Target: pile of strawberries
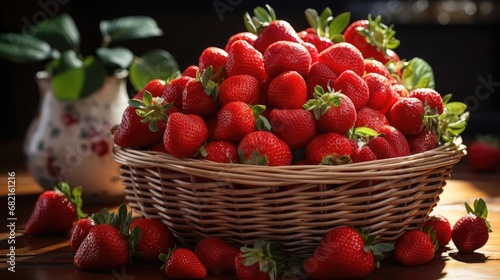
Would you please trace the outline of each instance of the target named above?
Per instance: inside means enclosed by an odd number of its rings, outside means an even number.
[[[485,245],[488,239],[491,228],[487,220],[487,207],[482,199],[474,200],[474,209],[465,203],[467,214],[458,220],[452,228],[445,217],[438,215],[429,217],[419,229],[404,232],[394,243],[377,243],[375,236],[349,226],[341,226],[330,229],[323,237],[313,254],[304,259],[287,254],[279,243],[257,240],[252,246],[236,247],[217,237],[206,237],[197,243],[195,247],[176,246],[174,235],[163,221],[146,218],[132,219],[132,212],[123,204],[116,213],[104,209],[90,217],[81,211],[81,186],[71,190],[66,183],[62,182],[54,190],[46,191],[39,196],[32,214],[25,227],[26,233],[32,235],[60,234],[71,230],[69,245],[75,250],[74,265],[80,269],[97,271],[118,269],[136,262],[163,263],[163,272],[170,279],[205,279],[207,275],[234,274],[238,280],[270,280],[279,278],[286,279],[324,279],[357,279],[366,277],[374,272],[383,258],[392,254],[392,259],[405,266],[424,265],[432,260],[437,249],[446,246],[451,239],[460,253],[471,253]]]
[[[467,117],[464,104],[449,101],[449,96],[443,98],[435,91],[432,71],[426,62],[418,58],[403,62],[393,50],[400,42],[394,38],[395,30],[379,22],[381,18],[355,21],[349,25],[350,16],[347,12],[334,17],[328,7],[320,15],[310,8],[305,13],[312,27],[298,33],[287,21],[277,19],[271,7],[266,6],[267,10],[261,7],[254,9],[255,16],[246,15],[246,26],[251,32],[241,32],[230,37],[224,48],[208,47],[200,54],[198,64],[190,66],[179,76],[171,77],[168,81],[154,80],[132,98],[114,135],[115,144],[124,148],[132,147],[162,151],[181,158],[200,158],[217,162],[254,164],[274,166],[296,164],[341,164],[404,156],[432,149],[458,136],[465,128]]]

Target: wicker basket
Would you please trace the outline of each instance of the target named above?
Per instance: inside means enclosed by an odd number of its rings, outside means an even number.
[[[350,225],[363,228],[379,236],[380,240],[393,241],[406,230],[418,228],[436,204],[455,163],[466,153],[464,145],[448,143],[433,150],[411,156],[338,166],[298,166],[271,167],[235,164],[225,164],[193,159],[180,159],[163,153],[115,147],[113,152],[116,161],[121,164],[122,177],[128,203],[137,212],[147,217],[163,220],[171,229],[176,237],[187,244],[193,244],[205,236],[218,236],[237,246],[250,244],[259,238],[280,241],[289,252],[303,255],[311,253],[328,230],[338,225]]]

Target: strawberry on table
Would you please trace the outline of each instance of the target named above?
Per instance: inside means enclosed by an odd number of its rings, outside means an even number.
[[[74,227],[73,227],[70,239],[70,245],[72,249],[76,251],[78,249],[82,242],[88,234],[93,226],[95,226],[95,223],[92,219],[84,218],[79,220],[78,221]]]
[[[437,214],[438,215],[429,216],[426,220],[422,226],[424,230],[430,227],[431,229],[435,231],[436,238],[439,246],[441,248],[448,244],[450,242],[451,238],[451,226],[447,218],[441,215]]]
[[[307,259],[304,264],[304,270],[311,279],[319,280],[336,279],[355,279],[364,278],[372,274],[377,266],[379,261],[383,259],[383,252],[387,252],[393,250],[393,245],[388,243],[380,243],[374,244],[375,236],[362,233],[351,227],[345,226],[341,226],[328,231],[324,236],[312,256]]]
[[[438,244],[433,233],[429,234],[429,233],[419,229],[405,232],[397,240],[395,244],[394,255],[397,261],[406,266],[416,266],[425,264],[429,262],[433,259],[435,252],[438,248]]]
[[[135,227],[139,227],[141,230],[141,238],[134,248],[137,255],[136,259],[142,262],[150,262],[159,261],[158,256],[162,253],[166,254],[170,248],[174,248],[174,238],[169,228],[162,222],[158,220],[147,218],[139,218],[139,219],[132,221],[130,225],[130,230],[133,231]]]
[[[242,163],[258,165],[279,166],[288,165],[292,162],[292,154],[288,145],[274,134],[268,131],[255,131],[247,134],[240,142],[238,146],[238,151],[240,155],[240,162]]]
[[[198,151],[202,145],[208,138],[208,129],[204,121],[200,116],[192,114],[186,114],[175,112],[170,115],[167,122],[165,132],[163,138],[163,142],[168,153],[177,157],[184,158],[193,157]]]
[[[472,171],[477,172],[495,172],[500,165],[500,139],[497,137],[482,135],[484,136],[478,136],[473,142],[468,145],[468,149],[467,157],[469,162],[469,166]]]
[[[88,216],[81,210],[83,202],[81,198],[82,189],[80,186],[76,187],[71,190],[69,185],[65,182],[61,182],[52,190],[44,191],[38,198],[36,202],[32,213],[28,221],[25,226],[25,230],[27,234],[34,235],[57,233],[63,233],[68,231],[72,228],[74,223],[79,219]]]
[[[169,251],[168,255],[162,254],[160,255],[160,259],[164,262],[164,266],[162,266],[162,270],[164,270],[164,274],[171,279],[205,279],[207,276],[207,271],[205,267],[201,261],[195,253],[191,250],[187,248],[174,248]]]
[[[465,207],[467,211],[467,215],[460,218],[455,224],[452,229],[452,238],[453,242],[458,249],[460,253],[472,253],[486,244],[489,238],[489,232],[492,232],[489,222],[486,220],[488,212],[486,204],[482,198],[474,200],[474,210],[465,201]]]
[[[206,268],[208,273],[217,275],[227,273],[235,273],[235,267],[234,260],[236,256],[240,254],[240,250],[237,248],[229,244],[220,238],[216,237],[207,237],[199,241],[195,248],[195,252],[199,258]]]

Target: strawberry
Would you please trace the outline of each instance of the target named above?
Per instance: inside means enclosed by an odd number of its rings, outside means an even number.
[[[365,162],[375,160],[377,159],[377,156],[373,152],[369,146],[364,145],[364,146],[358,148],[353,151],[352,155],[351,159],[352,158],[353,163],[360,162]]]
[[[412,90],[409,94],[410,97],[412,97],[416,98],[420,100],[425,104],[423,105],[427,105],[432,109],[440,116],[443,112],[444,108],[443,107],[443,102],[441,97],[439,93],[436,91],[432,89],[428,88],[417,88]]]
[[[488,212],[486,204],[482,198],[474,200],[474,210],[465,201],[465,206],[467,211],[467,215],[460,218],[455,224],[452,229],[452,238],[453,242],[458,249],[460,253],[472,253],[485,245],[489,238],[489,232],[491,232],[491,227],[488,221],[486,220]]]
[[[168,255],[162,254],[160,255],[160,259],[164,262],[164,266],[162,266],[164,273],[168,278],[175,279],[205,279],[207,276],[207,271],[205,267],[196,254],[191,250],[187,248],[174,248],[169,251]]]
[[[306,163],[314,165],[321,164],[336,165],[343,164],[351,162],[351,158],[352,150],[351,146],[347,138],[337,133],[330,132],[332,133],[324,133],[316,135],[306,146]]]
[[[301,42],[300,44],[306,48],[309,54],[311,59],[311,63],[309,64],[313,65],[312,64],[317,62],[319,58],[319,53],[317,49],[313,44],[306,42]]]
[[[410,155],[410,149],[407,141],[404,135],[394,127],[387,125],[383,125],[385,126],[380,127],[378,131],[380,134],[372,139],[367,144],[379,160],[380,159],[399,157],[406,156]]]
[[[163,93],[161,97],[163,97],[168,103],[172,103],[173,101],[173,106],[178,109],[182,111],[182,94],[186,85],[189,81],[195,80],[196,79],[188,76],[182,76],[172,80],[166,85]]]
[[[237,150],[237,146],[233,142],[225,141],[213,141],[208,143],[203,147],[205,151],[201,153],[201,158],[212,161],[216,162],[225,163],[238,163],[239,161]]]
[[[435,236],[419,229],[404,232],[397,240],[395,244],[394,255],[396,260],[402,264],[406,266],[416,266],[426,264],[432,260],[437,249],[438,245],[435,239]]]
[[[200,74],[203,74],[206,68],[212,66],[212,73],[211,79],[218,82],[224,79],[226,75],[225,70],[225,66],[227,62],[228,54],[226,51],[217,47],[209,47],[204,49],[199,57],[199,61],[198,65]]]
[[[240,162],[250,164],[259,165],[278,166],[289,165],[292,160],[292,155],[289,146],[282,140],[272,133],[267,131],[255,131],[247,134],[240,142],[238,146],[240,157]]]
[[[298,72],[294,71],[288,71],[280,74],[271,80],[268,88],[267,95],[267,99],[270,104],[274,107],[280,109],[300,109],[304,104],[307,100],[307,87],[306,83],[304,79]]]
[[[273,133],[288,144],[291,149],[300,149],[305,148],[306,144],[317,134],[317,127],[316,122],[312,113],[302,109],[294,109],[286,110],[274,109],[270,112],[269,119]]]
[[[430,227],[434,230],[439,247],[443,247],[449,243],[451,239],[451,226],[447,218],[441,215],[437,214],[438,215],[429,216],[426,220],[422,226],[423,229],[426,229]]]
[[[359,232],[354,228],[346,226],[341,226],[330,230],[324,235],[312,256],[307,259],[304,264],[304,270],[311,279],[321,280],[334,279],[357,279],[364,278],[372,274],[379,262],[383,257],[383,253],[392,250],[392,244],[384,243],[373,244],[375,236]]]
[[[325,93],[321,87],[316,87],[315,98],[308,101],[304,106],[305,109],[312,110],[317,121],[318,127],[321,132],[336,132],[347,136],[347,132],[354,126],[356,119],[356,110],[351,100],[345,95],[341,93],[331,91]]]
[[[388,125],[389,123],[387,119],[384,114],[383,114],[379,111],[366,106],[363,107],[357,111],[357,118],[355,124],[356,127],[367,127],[373,129],[377,132],[383,125]]]
[[[368,107],[378,110],[385,114],[386,113],[382,110],[387,107],[390,108],[397,100],[397,98],[392,98],[392,92],[393,90],[391,86],[390,80],[383,76],[376,73],[367,73],[363,78],[367,85],[369,90],[369,94]]]
[[[165,89],[166,83],[166,81],[161,79],[153,79],[146,84],[143,89],[142,89],[132,97],[135,99],[142,100],[144,95],[145,91],[149,91],[153,97],[161,97]]]
[[[271,78],[288,71],[296,71],[302,76],[306,76],[311,66],[311,56],[309,53],[308,49],[299,43],[284,41],[278,41],[268,46],[263,55],[263,60],[267,75]]]
[[[388,118],[391,125],[396,128],[400,131],[405,135],[416,135],[422,132],[424,126],[423,117],[425,113],[424,103],[418,99],[413,97],[409,97],[407,98],[400,98],[392,107],[388,113]]]
[[[241,32],[233,35],[229,38],[225,46],[224,50],[228,53],[233,43],[239,40],[243,40],[247,42],[251,45],[253,46],[256,39],[257,39],[257,35],[254,34],[250,32]]]
[[[331,87],[333,86],[338,77],[338,75],[326,65],[320,62],[316,62],[311,66],[310,70],[305,79],[307,86],[307,98],[310,99],[314,98],[313,93],[314,95],[314,90],[316,86],[321,86],[325,91],[329,86]]]
[[[36,202],[32,213],[28,221],[25,226],[26,233],[32,235],[38,235],[54,233],[63,233],[68,231],[72,228],[74,223],[79,219],[87,216],[81,209],[83,203],[81,197],[82,188],[80,186],[76,187],[71,190],[69,185],[65,182],[61,182],[52,190],[44,191],[38,198]]]
[[[216,100],[217,92],[217,84],[211,80],[212,74],[212,67],[210,66],[205,69],[202,76],[198,71],[197,77],[195,80],[191,80],[187,82],[182,93],[182,112],[186,114],[196,114],[203,117],[209,117],[216,114],[218,107]]]
[[[167,122],[165,133],[163,138],[163,142],[168,153],[177,157],[184,158],[188,158],[194,156],[202,145],[208,138],[208,129],[205,123],[201,117],[197,115],[174,112],[176,113],[171,114]]]
[[[238,142],[247,134],[257,129],[257,120],[262,112],[265,108],[262,106],[252,106],[240,101],[232,101],[223,106],[217,113],[217,121],[214,133],[214,140],[222,140]]]
[[[334,45],[326,49],[319,54],[318,61],[327,65],[331,69],[338,75],[347,70],[351,70],[355,72],[358,76],[362,76],[364,72],[364,62],[363,57],[361,53],[356,47],[349,43],[345,42],[341,42]]]
[[[93,226],[95,226],[95,222],[91,219],[84,218],[79,220],[73,228],[72,231],[69,243],[71,248],[76,251],[80,246],[82,242],[88,234]]]
[[[385,65],[379,61],[374,59],[364,59],[364,61],[365,69],[366,73],[375,73],[381,75],[385,77],[391,81],[394,80],[389,71]]]
[[[236,75],[228,78],[221,82],[218,89],[218,102],[221,107],[228,103],[232,101],[241,101],[248,104],[254,105],[258,104],[259,100],[260,90],[260,82],[254,77],[250,75]]]
[[[199,67],[196,65],[189,65],[181,74],[181,76],[185,76],[189,77],[196,78],[196,73],[199,72]]]
[[[231,76],[244,74],[251,75],[258,79],[259,81],[263,81],[267,79],[267,74],[264,65],[262,54],[258,51],[251,45],[247,42],[243,40],[236,40],[232,45],[228,53],[228,58],[226,66],[226,71],[228,76]]]
[[[340,91],[349,98],[352,102],[357,111],[368,103],[370,97],[370,93],[369,88],[365,80],[352,71],[351,70],[347,70],[339,75],[333,86],[334,90]]]
[[[130,229],[132,232],[135,227],[139,227],[141,229],[142,237],[135,247],[135,250],[138,254],[137,259],[142,262],[151,262],[158,261],[158,257],[160,253],[167,253],[169,249],[174,247],[174,238],[172,232],[162,221],[148,218],[140,218],[133,221],[130,225]]]
[[[130,257],[134,255],[134,248],[141,238],[141,232],[139,228],[129,231],[132,212],[128,212],[125,203],[119,207],[118,213],[110,213],[106,208],[92,217],[97,224],[91,228],[88,234],[82,242],[75,254],[74,259],[74,265],[81,269],[96,270],[109,270],[122,268],[129,263]]]
[[[264,18],[260,18],[257,22],[262,26],[256,26],[254,20],[253,22],[248,13],[245,16],[248,31],[254,33],[258,33],[257,35],[258,37],[254,43],[255,48],[262,53],[264,53],[270,45],[276,42],[281,41],[285,41],[299,43],[302,41],[297,34],[295,30],[287,21],[281,20],[277,20],[275,16],[274,11],[267,5],[268,11],[262,10],[267,14]],[[260,14],[256,14],[255,17],[260,17]]]
[[[373,58],[385,64],[391,59],[391,55],[388,54],[388,50],[396,48],[400,42],[394,36],[396,32],[392,28],[392,26],[387,26],[381,22],[381,16],[378,16],[374,21],[369,14],[368,20],[359,20],[352,23],[347,27],[343,34],[346,42],[351,43],[359,49],[365,58]]]
[[[174,104],[165,102],[162,97],[153,97],[149,91],[146,91],[142,100],[134,99],[129,100],[129,105],[124,111],[121,122],[114,132],[114,143],[123,148],[132,147],[145,147],[154,144],[160,140],[164,132],[166,119],[168,119],[167,112]]]
[[[318,52],[321,52],[334,44],[332,41],[327,38],[318,35],[314,33],[309,33],[306,31],[302,31],[297,34],[301,40],[302,39],[305,42],[310,43],[315,46]]]
[[[420,134],[408,136],[406,137],[410,148],[411,154],[415,154],[427,151],[438,147],[439,146],[439,142],[438,138],[435,133],[429,130],[425,130],[420,133]]]
[[[234,262],[235,269],[236,273],[236,279],[241,280],[271,280],[271,277],[270,277],[268,272],[264,272],[260,270],[258,261],[251,265],[245,265],[244,263],[245,259],[241,256],[239,255],[235,257]]]
[[[239,249],[229,244],[220,238],[216,237],[207,237],[199,241],[195,248],[195,252],[199,258],[206,268],[208,273],[217,275],[226,273],[230,273],[235,272],[235,265],[234,260],[240,253]]]
[[[398,84],[392,84],[393,91],[395,92],[397,96],[402,97],[409,97],[409,92],[404,85]]]
[[[477,172],[495,172],[500,164],[500,158],[499,139],[495,138],[487,137],[482,136],[475,140],[468,146],[468,150],[467,157],[469,162],[469,166],[472,171]]]

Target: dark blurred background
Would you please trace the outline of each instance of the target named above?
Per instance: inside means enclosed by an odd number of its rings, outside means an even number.
[[[139,1],[73,0],[1,0],[0,5],[0,32],[20,32],[27,26],[64,12],[69,13],[74,19],[81,33],[83,54],[91,54],[100,43],[99,21],[127,15],[147,15],[155,18],[165,34],[161,37],[122,43],[139,55],[151,49],[160,48],[167,50],[176,58],[181,70],[192,64],[196,64],[200,51],[209,46],[224,47],[228,37],[237,32],[244,31],[243,14],[258,5],[270,4],[276,11],[279,18],[289,21],[298,31],[308,27],[303,13],[306,8],[314,8],[319,11],[328,6],[332,9],[335,15],[345,11],[351,11],[351,21],[367,17],[369,13],[383,16],[384,22],[394,24],[401,44],[396,50],[400,57],[409,59],[416,56],[423,58],[433,66],[437,89],[441,94],[454,93],[454,100],[467,103],[471,112],[470,125],[463,136],[469,137],[484,133],[500,134],[500,54],[500,2],[487,0],[467,1],[440,1],[414,0],[394,1],[255,1],[241,0],[173,1],[143,0]],[[22,141],[27,127],[36,112],[39,101],[38,91],[34,79],[35,73],[44,68],[46,62],[31,64],[16,64],[0,60],[0,79],[3,106],[1,124],[0,144]]]

